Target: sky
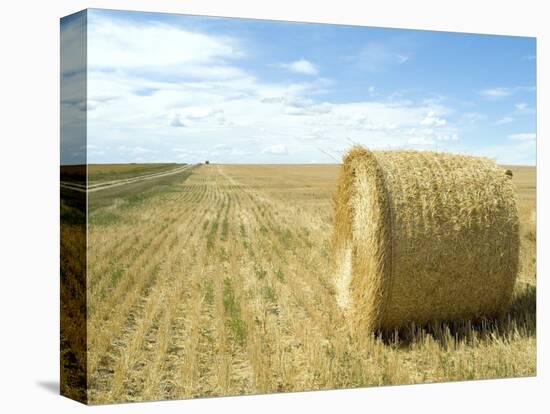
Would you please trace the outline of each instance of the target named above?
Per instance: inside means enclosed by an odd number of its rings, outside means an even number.
[[[491,157],[500,163],[534,165],[536,160],[536,38],[379,28],[227,18],[221,18],[91,9],[87,14],[87,95],[85,109],[87,120],[87,158],[90,163],[128,162],[197,162],[205,160],[224,163],[335,163],[355,143],[373,149],[411,149],[445,151]],[[83,24],[74,18],[62,20],[62,44],[71,44],[75,24]],[[62,66],[62,80],[78,79],[79,62],[69,62]],[[77,105],[68,99],[67,105]]]

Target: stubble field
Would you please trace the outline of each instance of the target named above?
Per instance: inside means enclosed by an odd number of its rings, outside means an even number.
[[[337,388],[532,375],[536,373],[535,304],[535,169],[531,167],[512,167],[519,197],[521,224],[521,268],[510,314],[498,321],[464,322],[406,329],[398,333],[374,336],[349,332],[336,302],[331,258],[332,198],[339,165],[200,165],[182,173],[89,194],[88,261],[88,396],[91,403],[164,399]]]

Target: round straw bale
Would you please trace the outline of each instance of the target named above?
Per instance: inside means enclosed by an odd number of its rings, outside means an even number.
[[[509,305],[517,273],[519,256],[519,223],[513,183],[493,161],[483,158],[432,152],[406,151],[378,151],[374,153],[357,145],[345,155],[334,198],[335,222],[333,241],[336,269],[336,287],[338,303],[346,312],[354,328],[372,331],[398,328],[413,322],[422,324],[432,321],[499,316]]]

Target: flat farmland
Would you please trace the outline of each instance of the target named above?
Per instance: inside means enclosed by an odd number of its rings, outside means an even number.
[[[339,165],[209,165],[192,166],[181,173],[89,193],[88,262],[88,377],[90,402],[96,403],[324,389],[532,375],[536,374],[535,304],[535,167],[511,167],[518,191],[521,222],[521,267],[511,311],[499,321],[464,322],[426,327],[414,327],[392,335],[351,334],[336,303],[331,256],[332,201]]]

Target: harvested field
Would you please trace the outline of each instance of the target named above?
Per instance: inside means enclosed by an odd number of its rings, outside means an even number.
[[[423,328],[411,327],[382,336],[362,332],[348,333],[337,300],[331,255],[332,217],[332,197],[335,190],[339,165],[209,165],[200,165],[190,171],[139,184],[89,194],[88,263],[88,397],[91,403],[164,399],[369,386],[534,375],[536,354],[535,325],[535,168],[511,167],[519,196],[520,234],[520,271],[509,312],[500,321],[460,322]]]

